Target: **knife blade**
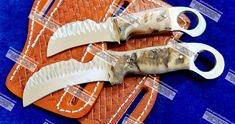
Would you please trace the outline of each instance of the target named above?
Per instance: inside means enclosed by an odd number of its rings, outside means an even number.
[[[132,14],[121,15],[117,17],[109,17],[106,21],[101,23],[97,23],[93,21],[88,19],[83,21],[79,21],[68,23],[59,28],[54,32],[49,41],[47,51],[47,57],[49,57],[68,49],[78,46],[94,43],[105,41],[108,42],[116,42],[120,43],[120,41],[127,40],[130,36],[150,34],[154,32],[178,31],[184,32],[194,37],[202,34],[206,28],[206,24],[205,20],[201,14],[195,10],[190,8],[184,7],[176,7],[168,8],[162,7],[164,8],[159,8],[151,9],[136,13]],[[194,29],[188,30],[184,29],[180,27],[177,21],[179,15],[184,12],[192,12],[198,19],[198,25]]]
[[[218,51],[211,47],[207,45],[199,43],[180,43],[180,45],[189,50],[195,53],[200,52],[205,50],[211,53],[215,56],[216,64],[213,69],[207,72],[204,72],[198,69],[194,64],[195,56],[188,56],[180,51],[176,49],[170,44],[164,46],[160,46],[152,47],[136,50],[120,52],[110,51],[105,51],[114,56],[115,56],[119,59],[115,65],[109,64],[105,62],[97,56],[94,56],[93,60],[87,63],[81,63],[74,59],[58,62],[44,67],[30,77],[26,84],[23,95],[23,106],[27,106],[41,98],[47,95],[56,91],[64,88],[68,86],[99,81],[109,81],[113,85],[122,83],[124,77],[128,74],[138,74],[142,75],[149,74],[160,74],[173,71],[185,69],[191,70],[197,73],[203,77],[207,79],[212,79],[217,77],[223,72],[224,66],[224,60],[222,55]]]

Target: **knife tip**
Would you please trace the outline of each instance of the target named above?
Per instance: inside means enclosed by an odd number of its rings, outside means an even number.
[[[30,105],[30,104],[32,104],[27,101],[23,99],[23,107],[26,107]]]

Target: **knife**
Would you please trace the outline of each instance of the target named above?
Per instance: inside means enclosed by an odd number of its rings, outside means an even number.
[[[115,17],[111,17],[107,19],[107,21],[101,23],[97,23],[93,21],[88,19],[83,21],[79,21],[68,23],[59,28],[54,32],[49,41],[47,51],[47,57],[49,57],[68,49],[78,46],[104,41],[111,42],[116,42],[120,43],[120,41],[127,40],[130,36],[139,35],[150,34],[154,32],[182,31],[194,37],[202,34],[206,28],[206,24],[205,20],[201,14],[197,11],[193,9],[185,7],[175,7],[169,8],[164,7],[160,8],[151,9],[136,13],[132,14],[128,14]],[[181,28],[177,22],[178,16],[185,12],[191,12],[197,17],[198,21],[198,25],[194,29],[188,30]]]
[[[74,59],[59,62],[42,67],[40,70],[32,75],[27,82],[23,94],[23,106],[27,106],[41,98],[51,93],[69,86],[86,83],[101,81],[109,81],[113,85],[122,83],[124,76],[128,74],[137,74],[141,75],[152,74],[160,74],[173,71],[186,69],[191,70],[197,73],[203,77],[207,79],[213,79],[219,76],[223,72],[224,68],[224,60],[222,55],[218,51],[211,47],[207,45],[199,43],[178,43],[184,48],[175,49],[172,44],[168,44],[163,46],[158,46],[135,50],[129,51],[120,52],[112,51],[107,51],[107,53],[117,58],[116,64],[109,64],[99,57],[99,53],[90,61],[87,63],[81,63]],[[203,51],[207,51],[213,54],[215,58],[216,63],[213,69],[207,72],[202,71],[197,68],[194,63],[195,55],[188,55],[185,49],[192,51],[193,53],[197,53]]]

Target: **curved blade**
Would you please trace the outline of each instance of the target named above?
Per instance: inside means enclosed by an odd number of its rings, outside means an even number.
[[[23,106],[27,106],[41,98],[49,94],[61,89],[65,88],[66,86],[70,86],[85,83],[97,81],[109,81],[109,73],[110,65],[107,64],[98,58],[94,57],[95,58],[91,61],[87,63],[83,63],[76,61],[78,60],[71,59],[66,61],[58,62],[54,64],[48,65],[44,67],[30,77],[26,84],[23,95]]]
[[[92,43],[103,41],[113,41],[120,42],[120,40],[119,36],[116,31],[115,27],[111,19],[103,23],[97,23],[91,20],[79,21],[69,23],[64,25],[57,30],[50,39],[48,44],[47,53],[47,57],[49,57],[63,51],[74,47]]]

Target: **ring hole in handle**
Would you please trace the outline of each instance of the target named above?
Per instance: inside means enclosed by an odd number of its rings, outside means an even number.
[[[216,62],[215,57],[212,53],[206,50],[204,50],[202,51],[198,53],[197,52],[197,57],[195,61],[194,60],[195,65],[199,70],[204,71],[208,71],[212,70],[215,66]]]
[[[186,22],[185,22],[180,18],[183,18],[185,16],[190,20],[190,24],[187,30],[191,30],[195,29],[198,24],[198,17],[193,13],[189,11],[183,11],[185,12],[181,12],[178,16],[178,17],[177,21],[179,26],[184,29],[187,28],[184,26],[186,26]],[[184,25],[182,25],[183,23]]]
[[[224,69],[224,67],[225,65],[223,56],[215,49],[212,47],[205,44],[199,43],[188,43],[187,45],[188,49],[192,50],[195,53],[199,53],[203,51],[206,51],[212,54],[215,60],[214,62],[215,62],[214,66],[211,70],[207,71],[203,71],[198,68],[195,64],[195,57],[191,58],[190,62],[189,69],[197,73],[203,77],[207,79],[212,79],[216,78],[221,75]]]
[[[171,7],[173,8],[169,8],[169,12],[171,19],[171,24],[172,24],[171,26],[173,31],[181,31],[193,37],[195,37],[201,35],[205,30],[206,26],[206,22],[202,15],[197,11],[194,9],[186,7]],[[190,30],[185,29],[181,27],[178,23],[178,20],[181,14],[183,14],[184,13],[191,13],[196,17],[198,21],[197,22],[198,22],[195,28],[194,28]],[[191,23],[195,23],[196,22],[191,22]]]

